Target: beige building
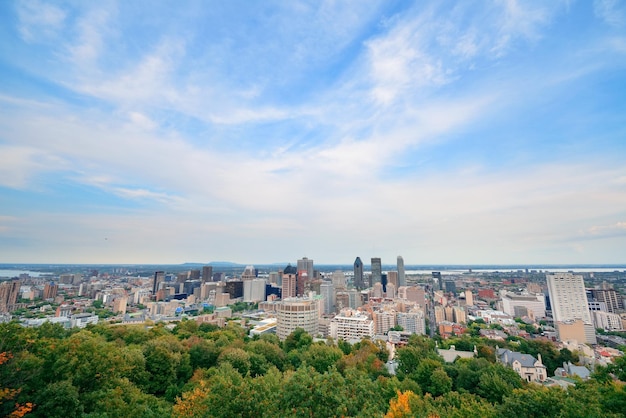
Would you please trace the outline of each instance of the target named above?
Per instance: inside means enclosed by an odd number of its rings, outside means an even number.
[[[283,340],[297,328],[302,328],[312,336],[316,336],[318,331],[319,311],[319,301],[314,299],[304,298],[288,298],[281,301],[276,304],[276,310],[277,322],[276,333],[280,340]]]

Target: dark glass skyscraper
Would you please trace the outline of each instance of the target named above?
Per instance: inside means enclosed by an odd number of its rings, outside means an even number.
[[[354,266],[354,284],[358,291],[359,290],[363,290],[365,287],[363,272],[363,264],[359,256],[355,259]]]

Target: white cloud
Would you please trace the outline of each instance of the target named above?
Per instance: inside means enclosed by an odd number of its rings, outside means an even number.
[[[61,8],[49,3],[36,0],[24,0],[17,3],[18,27],[21,37],[27,42],[35,42],[50,41],[50,38],[54,38],[63,26],[66,18],[66,14]]]
[[[594,0],[593,6],[595,15],[609,25],[617,27],[622,26],[626,23],[626,6],[619,0]]]

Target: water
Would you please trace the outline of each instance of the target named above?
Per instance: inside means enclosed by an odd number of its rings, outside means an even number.
[[[9,278],[18,277],[22,274],[27,274],[31,277],[41,277],[49,273],[36,272],[32,271],[24,270],[6,270],[0,269],[0,278]]]

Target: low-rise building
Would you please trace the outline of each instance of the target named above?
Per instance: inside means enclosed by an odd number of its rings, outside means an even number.
[[[497,361],[512,368],[521,378],[529,382],[544,382],[547,377],[547,371],[541,360],[541,355],[539,354],[537,359],[531,355],[512,351],[507,349],[501,349],[496,346],[496,357]]]

